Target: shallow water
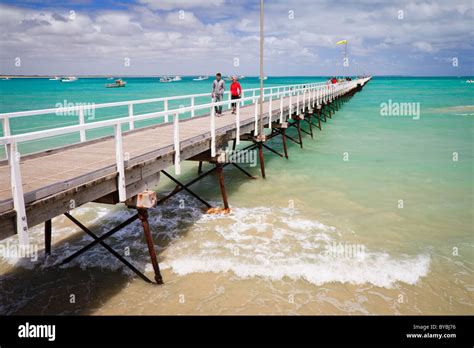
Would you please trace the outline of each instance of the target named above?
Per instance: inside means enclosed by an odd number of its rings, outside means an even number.
[[[165,205],[150,212],[151,227],[158,247],[165,286],[146,284],[127,270],[101,247],[96,247],[67,265],[60,267],[54,264],[90,240],[63,217],[53,220],[53,254],[45,261],[42,256],[43,238],[40,226],[32,229],[33,244],[38,246],[40,255],[37,262],[5,257],[0,264],[0,313],[19,314],[364,314],[472,314],[474,301],[473,204],[473,87],[459,78],[375,78],[335,115],[312,140],[305,135],[302,151],[295,143],[289,146],[290,159],[286,161],[271,154],[266,155],[267,179],[250,180],[235,169],[226,167],[226,182],[233,213],[226,216],[204,214],[200,203],[186,194],[179,195]],[[152,271],[139,223],[135,223],[108,240],[109,244],[152,277]],[[132,214],[124,208],[90,204],[73,211],[73,215],[100,234]],[[412,116],[380,116],[381,104],[390,101],[420,103],[419,119]],[[220,204],[216,177],[209,176],[193,189],[216,204]],[[196,174],[196,164],[185,163],[183,181]],[[174,187],[164,179],[157,192],[162,195]],[[15,237],[1,242],[4,246],[16,244]],[[282,146],[277,138],[271,142],[277,150]],[[249,171],[258,176],[258,167],[249,167]]]

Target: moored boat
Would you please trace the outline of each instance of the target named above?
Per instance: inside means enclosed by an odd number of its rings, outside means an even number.
[[[60,80],[62,82],[73,82],[79,79],[75,78],[77,77],[70,76],[72,77],[65,77]]]
[[[126,82],[121,79],[119,79],[115,80],[115,83],[110,84],[106,84],[106,88],[113,88],[124,87],[126,86]]]

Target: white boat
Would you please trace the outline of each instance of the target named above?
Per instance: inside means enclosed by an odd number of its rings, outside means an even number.
[[[78,80],[76,79],[78,78],[74,77],[70,76],[72,77],[66,77],[61,79],[60,81],[63,82],[72,82]]]
[[[207,76],[200,76],[198,77],[193,79],[193,81],[201,81],[209,79],[209,77]]]
[[[172,77],[166,76],[164,76],[160,78],[160,82],[164,82],[165,83],[181,81],[183,79],[179,76]]]
[[[267,80],[268,78],[268,76],[264,76],[263,79],[263,80]]]
[[[6,77],[1,80],[10,80],[10,78],[8,77]]]
[[[466,83],[474,83],[474,80],[466,80]]]
[[[109,77],[106,79],[110,80],[114,80],[114,77]]]
[[[238,77],[240,81],[241,80],[245,78],[245,77],[246,76],[242,75]]]
[[[53,77],[55,78],[51,78],[48,80],[53,81],[57,81],[62,80],[57,76]]]

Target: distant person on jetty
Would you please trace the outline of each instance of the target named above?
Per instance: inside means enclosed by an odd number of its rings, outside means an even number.
[[[238,81],[237,76],[232,76],[232,83],[230,87],[231,98],[232,100],[241,98],[242,89],[240,84]],[[236,114],[236,108],[237,104],[238,103],[234,102],[231,104],[232,108],[232,114]]]
[[[223,97],[225,89],[225,83],[222,77],[221,73],[216,73],[216,78],[213,83],[212,92],[212,98],[214,102],[221,102],[223,99]],[[215,106],[216,117],[217,116],[221,116],[222,114],[222,105],[218,105],[220,106]]]
[[[334,77],[331,79],[331,83],[334,84],[338,83],[338,81],[336,77]]]

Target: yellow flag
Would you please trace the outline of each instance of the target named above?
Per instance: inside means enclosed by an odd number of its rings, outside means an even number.
[[[339,45],[343,44],[347,44],[347,40],[342,40],[340,41],[339,41],[335,44]]]

